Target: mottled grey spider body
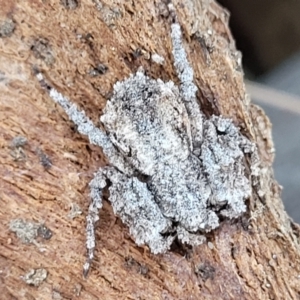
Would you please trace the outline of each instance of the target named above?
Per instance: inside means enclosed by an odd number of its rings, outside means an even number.
[[[155,80],[148,77],[141,71],[114,85],[113,97],[108,101],[103,114],[100,119],[105,128],[105,132],[99,129],[73,104],[45,82],[41,73],[37,75],[42,85],[47,87],[52,98],[63,107],[69,117],[78,127],[79,132],[88,136],[91,143],[99,145],[109,160],[110,166],[99,170],[90,184],[92,198],[87,219],[87,240],[88,258],[83,270],[86,275],[94,256],[95,240],[94,227],[99,218],[98,214],[102,204],[102,191],[108,181],[112,183],[109,189],[109,199],[115,212],[129,228],[131,234],[138,245],[147,244],[153,253],[162,253],[167,251],[175,238],[190,245],[200,245],[205,239],[203,234],[219,226],[219,214],[234,219],[247,210],[244,201],[251,193],[251,185],[244,173],[244,153],[255,153],[255,145],[242,136],[231,120],[216,116],[206,119],[200,110],[196,97],[197,88],[193,82],[193,71],[188,62],[181,40],[181,32],[179,24],[173,23],[171,29],[174,63],[180,82],[180,87],[175,86],[172,81],[165,83],[159,79]]]

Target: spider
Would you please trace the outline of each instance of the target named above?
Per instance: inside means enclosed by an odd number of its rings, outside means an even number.
[[[87,116],[59,92],[48,84],[41,73],[37,72],[37,77],[42,87],[46,88],[51,98],[60,105],[75,124],[81,134],[88,136],[90,143],[100,146],[110,162],[108,166],[98,170],[89,185],[91,202],[88,210],[86,232],[87,259],[83,269],[86,277],[93,260],[95,247],[95,226],[99,218],[99,211],[102,206],[102,192],[109,181],[109,199],[114,211],[129,228],[130,233],[137,245],[147,244],[153,254],[167,252],[176,237],[179,242],[194,246],[205,242],[205,233],[214,229],[220,225],[220,217],[236,218],[246,211],[245,201],[251,194],[251,183],[245,173],[245,153],[255,156],[256,146],[241,134],[232,121],[221,116],[213,116],[206,118],[202,112],[196,96],[197,88],[193,81],[193,71],[188,61],[182,42],[182,35],[180,26],[176,18],[171,25],[172,52],[175,67],[180,83],[179,88],[172,81],[166,82],[148,77],[141,69],[123,81],[114,84],[112,97],[107,103],[100,120],[104,126],[104,130],[97,128]]]

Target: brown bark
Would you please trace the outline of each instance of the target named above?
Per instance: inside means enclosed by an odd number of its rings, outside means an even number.
[[[273,152],[270,123],[262,110],[248,101],[235,45],[228,28],[228,14],[214,2],[205,0],[173,1],[184,33],[185,46],[189,60],[195,71],[195,81],[199,89],[198,96],[205,114],[222,114],[233,119],[242,129],[243,133],[257,142],[261,158],[262,170],[258,185],[248,202],[249,212],[238,220],[224,221],[218,229],[208,236],[210,243],[188,250],[180,247],[162,255],[152,255],[146,247],[137,247],[128,233],[128,228],[115,217],[109,203],[105,202],[100,215],[101,221],[97,230],[96,258],[87,281],[82,278],[82,268],[85,258],[85,215],[88,205],[88,183],[95,171],[106,163],[100,149],[89,145],[88,140],[78,134],[64,113],[40,87],[32,72],[33,66],[38,66],[56,87],[81,107],[96,122],[112,90],[113,83],[126,77],[142,65],[148,74],[156,78],[178,82],[172,62],[170,31],[170,21],[163,1],[98,1],[82,0],[76,8],[76,1],[10,1],[0,0],[0,20],[13,20],[14,30],[6,24],[0,40],[0,118],[0,200],[0,290],[2,299],[256,299],[300,299],[300,266],[299,227],[287,217],[280,199],[280,188],[274,179],[272,170]],[[39,236],[33,244],[23,243],[9,228],[11,221],[19,218],[32,222],[43,223],[54,233],[49,241]],[[47,279],[37,286],[30,285],[22,278],[29,269],[47,269]],[[11,145],[12,138],[20,135],[27,138],[27,144],[21,147]],[[157,53],[165,58],[164,66],[157,65],[149,59],[151,53]],[[77,204],[84,213],[72,219],[68,217],[71,206]],[[90,71],[101,63],[98,76],[92,76]],[[49,157],[53,165],[50,169],[45,166],[47,159],[43,153]]]

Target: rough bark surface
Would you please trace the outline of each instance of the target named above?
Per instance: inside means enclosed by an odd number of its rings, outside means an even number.
[[[0,0],[0,8],[0,179],[0,289],[1,299],[255,299],[300,299],[300,229],[285,213],[280,197],[280,187],[273,178],[272,164],[274,156],[270,123],[260,108],[251,104],[245,90],[239,54],[228,28],[228,13],[211,0],[173,1],[184,35],[185,48],[195,73],[195,81],[199,89],[198,97],[205,115],[221,114],[233,119],[246,136],[257,142],[262,163],[259,183],[248,202],[249,212],[241,219],[225,222],[208,237],[209,243],[190,249],[177,247],[163,255],[152,255],[147,247],[137,247],[129,236],[128,228],[115,217],[109,203],[105,202],[100,215],[101,220],[97,232],[96,258],[87,281],[82,278],[82,267],[85,260],[85,216],[88,205],[88,183],[95,171],[106,163],[100,149],[89,145],[88,140],[79,134],[63,112],[40,87],[32,72],[33,65],[39,67],[56,88],[85,110],[93,121],[97,122],[114,83],[125,78],[142,66],[151,77],[178,82],[172,62],[169,18],[164,1],[95,1],[81,0],[62,1],[54,0],[10,1]],[[43,224],[54,233],[50,239],[43,239],[43,234],[30,244],[23,243],[9,228],[15,218]],[[23,277],[32,269],[46,269],[48,278],[35,286]],[[23,146],[10,145],[15,136],[25,136],[28,142]],[[156,64],[149,58],[155,52],[166,59],[163,65]],[[84,213],[70,219],[70,208],[78,205]],[[52,168],[47,168],[46,154],[52,162]]]

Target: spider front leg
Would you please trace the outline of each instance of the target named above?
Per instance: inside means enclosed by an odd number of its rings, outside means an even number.
[[[177,21],[171,25],[171,36],[173,49],[172,51],[176,72],[180,81],[180,91],[183,102],[185,106],[190,119],[191,125],[191,130],[193,142],[193,148],[195,149],[199,148],[202,142],[203,136],[203,117],[200,108],[200,104],[197,99],[196,93],[198,89],[194,82],[194,74],[193,70],[188,61],[186,52],[183,45],[182,40],[182,34],[181,27]],[[176,20],[177,18],[173,6],[170,6],[171,10],[174,14]]]
[[[41,86],[48,92],[50,97],[63,108],[69,119],[73,121],[77,126],[78,132],[84,135],[88,136],[90,143],[101,147],[109,162],[115,166],[119,169],[127,174],[133,173],[132,167],[125,161],[124,157],[120,156],[118,152],[104,130],[97,128],[93,123],[86,115],[84,111],[80,111],[75,104],[71,102],[68,98],[63,95],[48,83],[44,78],[43,74],[39,70],[35,70],[36,76]]]
[[[75,104],[74,104],[66,97],[59,92],[45,80],[43,74],[36,70],[35,69],[36,76],[40,84],[49,94],[52,99],[61,106],[69,117],[77,126],[78,131],[88,137],[91,143],[102,147],[104,153],[107,157],[111,164],[127,174],[133,173],[133,169],[117,151],[107,135],[106,132],[96,127],[90,119],[86,115],[84,111],[80,111]],[[90,184],[91,191],[90,194],[92,200],[88,211],[86,232],[87,236],[86,243],[88,252],[88,256],[83,271],[85,277],[90,269],[90,266],[94,256],[95,242],[95,225],[99,218],[99,211],[102,206],[102,190],[106,184],[106,179],[103,170],[99,170]]]

